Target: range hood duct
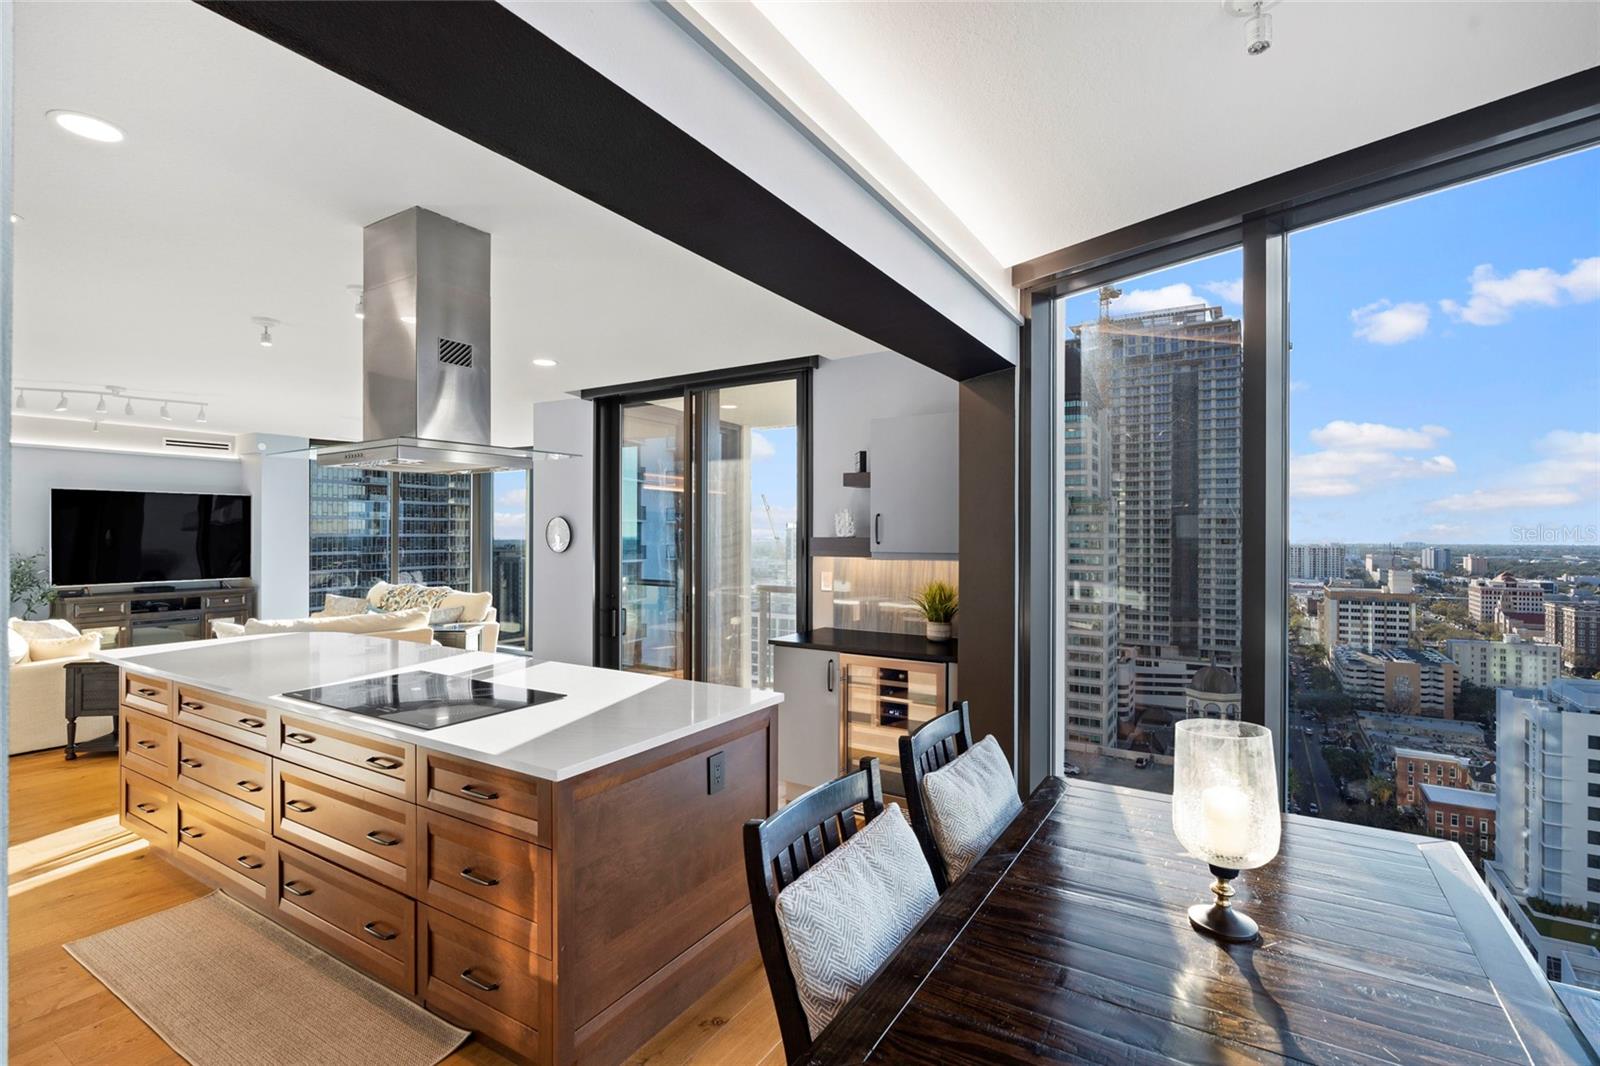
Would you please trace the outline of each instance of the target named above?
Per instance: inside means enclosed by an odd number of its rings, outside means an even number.
[[[530,468],[534,462],[566,454],[491,446],[490,234],[415,206],[364,228],[363,441],[355,444],[318,446],[315,457],[321,466],[392,469],[420,473],[479,473]]]

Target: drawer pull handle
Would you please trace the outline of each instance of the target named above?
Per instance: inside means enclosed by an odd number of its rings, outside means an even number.
[[[493,982],[485,982],[474,976],[470,967],[460,972],[460,978],[476,989],[486,992],[492,992],[498,990],[500,984]]]
[[[201,768],[203,764],[198,760],[187,757],[178,759],[181,764],[192,769],[196,769]]]
[[[263,720],[252,717],[242,717],[238,719],[239,723],[251,729],[259,729],[263,728],[265,724]]]
[[[392,847],[401,843],[401,838],[392,835],[386,834],[378,830],[367,832],[366,838],[371,841],[381,846]]]
[[[290,732],[286,734],[286,738],[298,744],[304,745],[313,743],[316,739],[314,735],[302,732]]]
[[[399,933],[395,932],[386,932],[377,928],[374,922],[368,922],[363,925],[363,930],[371,936],[378,940],[387,942],[396,939]]]
[[[248,855],[242,855],[236,858],[236,864],[247,870],[257,870],[262,868],[264,862],[254,859]]]
[[[197,839],[204,836],[204,832],[191,826],[184,826],[179,829],[180,836],[190,839]]]
[[[185,700],[180,703],[180,708],[191,711],[202,711],[206,709],[206,705],[200,702],[189,700]]]
[[[295,799],[285,801],[285,806],[300,813],[310,813],[316,809],[315,805],[302,800]]]
[[[256,793],[262,791],[263,786],[257,783],[247,780],[236,781],[236,787],[248,793]]]
[[[159,695],[159,690],[154,688],[140,687],[135,690],[138,695],[146,697],[154,697]]]
[[[297,887],[298,882],[292,880],[284,882],[283,889],[291,895],[298,897],[310,896],[314,890],[310,888],[303,888]]]
[[[470,867],[461,869],[459,876],[473,884],[485,887],[492,887],[499,884],[498,879],[490,878],[485,878],[474,873]]]
[[[402,761],[388,757],[375,755],[367,757],[365,761],[370,764],[381,769],[390,770],[397,769],[403,765]]]
[[[159,811],[159,806],[143,802],[135,803],[136,809],[147,814],[153,814]]]
[[[150,750],[154,750],[160,746],[158,742],[144,739],[135,740],[137,746]]]
[[[482,790],[470,784],[460,786],[459,792],[479,801],[490,801],[498,799],[498,793]]]

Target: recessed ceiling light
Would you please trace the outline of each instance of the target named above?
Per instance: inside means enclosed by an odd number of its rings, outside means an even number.
[[[91,115],[68,110],[52,110],[47,112],[47,117],[51,119],[61,128],[78,136],[101,143],[115,143],[123,141],[125,136],[122,130],[107,121]]]
[[[541,357],[532,360],[532,365],[536,367],[545,368],[551,368],[558,365],[557,361],[553,359]]]

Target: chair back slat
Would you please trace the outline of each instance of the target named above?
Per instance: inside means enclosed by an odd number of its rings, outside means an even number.
[[[859,770],[812,789],[769,818],[750,820],[743,829],[747,878],[759,944],[780,1025],[786,1059],[792,1063],[810,1049],[810,1033],[778,922],[775,903],[776,896],[857,832],[856,812],[859,807],[863,821],[870,821],[883,811],[883,794],[877,758],[862,759]]]
[[[936,887],[941,894],[948,888],[947,869],[930,829],[922,787],[923,778],[953,761],[972,746],[969,704],[965,700],[954,703],[950,712],[926,722],[914,732],[899,738],[903,782],[910,822],[927,859]]]

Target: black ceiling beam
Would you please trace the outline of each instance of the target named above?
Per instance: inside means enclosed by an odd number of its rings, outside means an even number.
[[[531,170],[784,298],[950,377],[963,380],[1010,366],[1006,359],[784,201],[497,2],[422,2],[198,0],[205,7]],[[617,264],[618,285],[630,284],[628,264]]]

